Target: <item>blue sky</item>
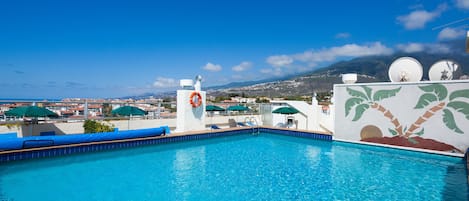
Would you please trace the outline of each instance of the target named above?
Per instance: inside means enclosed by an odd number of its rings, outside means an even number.
[[[340,60],[361,56],[391,54],[396,51],[414,52],[419,51],[452,51],[437,42],[465,38],[469,20],[434,30],[438,26],[469,17],[469,0],[439,1],[435,0],[419,1],[406,0],[310,1],[287,0],[283,1],[203,1],[43,1],[0,1],[0,63],[1,75],[0,84],[1,98],[54,98],[77,97],[95,98],[118,97],[177,89],[179,79],[193,78],[200,74],[204,78],[203,87],[224,84],[235,81],[257,80],[271,77],[310,71]]]

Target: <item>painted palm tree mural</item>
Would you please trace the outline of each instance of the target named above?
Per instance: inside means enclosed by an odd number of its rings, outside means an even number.
[[[468,121],[469,119],[469,103],[463,102],[464,98],[469,98],[469,89],[459,90],[452,92],[448,97],[448,92],[447,88],[443,85],[439,84],[430,85],[419,87],[425,93],[420,96],[419,100],[414,109],[423,109],[431,105],[433,105],[429,109],[414,122],[404,135],[404,137],[408,137],[415,133],[415,130],[419,129],[423,123],[433,116],[438,112],[442,110],[443,112],[443,117],[442,119],[447,128],[459,134],[463,134],[464,133],[457,125],[454,118],[454,112],[458,112],[463,114]],[[423,128],[421,132],[423,135]]]
[[[437,117],[441,117],[443,122],[451,133],[464,134],[464,131],[459,128],[453,116],[457,113],[464,115],[465,119],[469,120],[469,103],[464,101],[469,97],[469,89],[457,90],[450,93],[444,85],[440,84],[432,84],[424,86],[419,86],[419,89],[423,92],[414,108],[416,112],[424,109],[423,113],[417,119],[417,120],[408,127],[401,124],[398,118],[393,115],[394,114],[379,102],[382,100],[394,97],[399,93],[402,87],[386,90],[379,90],[373,93],[373,89],[366,86],[361,86],[361,89],[353,89],[349,87],[346,88],[347,92],[351,97],[345,101],[345,117],[349,116],[354,108],[354,116],[352,121],[358,121],[368,109],[374,109],[382,113],[385,118],[389,120],[392,126],[388,131],[393,137],[385,137],[377,126],[373,125],[368,125],[362,128],[360,135],[362,141],[421,148],[443,151],[462,152],[453,146],[430,139],[421,138],[425,131],[423,125],[428,119],[435,118],[435,113]]]
[[[360,119],[366,110],[372,108],[377,110],[383,113],[384,117],[388,118],[394,126],[394,130],[398,132],[401,136],[403,133],[402,126],[397,118],[395,118],[393,114],[387,109],[378,102],[382,100],[388,98],[393,97],[400,91],[401,87],[395,89],[387,90],[379,90],[373,94],[372,88],[365,86],[361,86],[364,92],[356,90],[347,87],[346,89],[348,93],[352,97],[345,102],[345,115],[348,116],[353,107],[355,110],[355,114],[352,121],[356,121]]]

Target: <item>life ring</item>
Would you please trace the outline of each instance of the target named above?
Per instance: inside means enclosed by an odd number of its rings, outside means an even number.
[[[328,113],[329,111],[329,106],[325,105],[323,105],[322,108],[322,112],[324,113]]]
[[[190,96],[190,103],[194,109],[195,108],[196,108],[202,105],[202,97],[200,93],[198,92],[192,92]]]

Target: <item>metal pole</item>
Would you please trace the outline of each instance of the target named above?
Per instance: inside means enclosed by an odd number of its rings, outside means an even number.
[[[88,102],[89,101],[85,100],[84,107],[84,119],[87,120],[88,118]]]

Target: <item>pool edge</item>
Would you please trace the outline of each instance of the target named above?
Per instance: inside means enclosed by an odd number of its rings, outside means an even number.
[[[209,138],[245,134],[254,134],[257,132],[269,132],[277,134],[321,140],[332,141],[332,135],[326,133],[309,131],[285,129],[278,129],[270,127],[260,127],[240,127],[236,128],[205,131],[201,131],[181,133],[172,133],[171,135],[147,137],[106,141],[82,143],[74,144],[53,146],[33,148],[12,150],[0,151],[0,163],[6,163],[14,161],[62,156],[67,155],[90,152],[102,151],[135,147],[169,143],[205,139]]]

